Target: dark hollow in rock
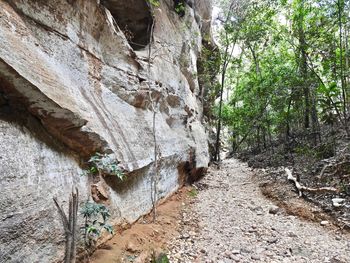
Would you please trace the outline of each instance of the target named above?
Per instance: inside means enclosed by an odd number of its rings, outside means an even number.
[[[124,33],[131,47],[135,50],[140,50],[144,48],[149,44],[151,32],[151,28],[153,20],[150,8],[145,0],[131,0],[127,1],[113,0],[101,0],[101,4],[107,8],[111,13],[113,17],[117,23],[119,27]]]

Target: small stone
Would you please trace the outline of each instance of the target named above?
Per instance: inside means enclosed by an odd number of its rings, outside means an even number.
[[[292,232],[288,232],[288,236],[291,237],[297,237],[297,235],[296,234]]]
[[[332,200],[333,204],[336,203],[342,203],[347,199],[341,198],[333,198]]]
[[[181,259],[181,254],[179,253],[177,253],[173,256],[177,259]]]
[[[181,237],[183,239],[187,239],[191,236],[187,233],[184,233]]]
[[[252,256],[251,254],[251,259],[256,260],[260,260],[261,259],[260,255],[254,254]]]
[[[272,244],[277,243],[278,239],[279,238],[271,238],[266,241],[270,244]]]
[[[190,230],[189,235],[193,237],[197,235],[196,232],[192,231],[191,232]]]
[[[277,206],[271,206],[269,209],[269,213],[274,215],[278,213],[279,211],[279,207]]]
[[[141,250],[131,241],[130,240],[127,244],[125,250],[126,248],[126,251],[133,253],[139,252]]]
[[[240,251],[236,249],[234,251],[233,249],[231,253],[235,255],[240,254]]]
[[[338,242],[339,240],[340,242],[341,238],[340,236],[336,236],[335,238]]]
[[[230,259],[236,262],[240,262],[240,258],[239,257],[235,255],[231,255]]]
[[[329,224],[329,222],[325,220],[320,222],[321,226],[325,226]]]
[[[244,253],[247,254],[251,253],[251,250],[246,248],[242,248],[240,251],[240,253]]]
[[[224,257],[229,258],[230,258],[231,254],[230,251],[225,251],[223,254]]]

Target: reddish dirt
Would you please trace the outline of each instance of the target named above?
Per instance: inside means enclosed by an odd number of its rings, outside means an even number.
[[[299,198],[296,193],[294,193],[292,184],[288,183],[275,182],[271,183],[263,183],[259,184],[260,189],[263,195],[272,201],[278,206],[284,209],[287,214],[296,216],[306,221],[319,222],[323,220],[331,221],[335,221],[330,216],[323,212],[321,208],[309,202],[305,202],[304,198]]]
[[[155,223],[152,222],[152,215],[150,214],[141,218],[127,229],[119,230],[113,238],[100,246],[90,258],[90,262],[95,263],[118,263],[131,262],[138,263],[145,262],[154,255],[158,255],[163,252],[166,252],[166,244],[178,234],[177,230],[180,220],[182,208],[188,203],[189,199],[188,193],[191,189],[191,187],[184,187],[158,206],[157,211],[157,219]]]

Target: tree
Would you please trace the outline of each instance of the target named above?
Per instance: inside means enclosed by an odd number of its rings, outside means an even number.
[[[340,126],[349,137],[348,117],[349,105],[349,53],[348,48],[349,16],[349,1],[343,0],[303,0],[257,1],[251,0],[248,5],[244,5],[244,19],[239,20],[235,18],[227,21],[232,28],[223,27],[224,35],[228,33],[229,37],[221,38],[221,46],[223,54],[227,54],[227,46],[237,45],[237,52],[223,60],[221,72],[226,76],[221,76],[221,95],[224,88],[230,88],[230,97],[225,101],[220,100],[218,104],[218,129],[221,121],[231,132],[232,140],[235,147],[249,148],[257,152],[268,149],[273,150],[273,141],[283,140],[287,147],[296,136],[306,144],[316,145],[322,142],[322,137],[320,125]],[[234,39],[237,31],[238,38]],[[229,43],[224,41],[229,38]],[[227,5],[227,1],[222,2]]]

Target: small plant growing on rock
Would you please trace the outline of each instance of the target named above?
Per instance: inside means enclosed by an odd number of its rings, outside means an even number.
[[[113,175],[117,177],[121,180],[123,180],[125,176],[117,161],[113,158],[107,154],[96,153],[96,154],[91,157],[88,161],[90,165],[89,169],[83,171],[83,175],[88,175],[99,174],[100,176],[106,174]]]
[[[82,226],[85,245],[86,247],[90,247],[95,244],[97,240],[101,234],[103,229],[107,231],[108,233],[113,234],[113,229],[111,225],[107,222],[110,216],[110,213],[108,209],[105,205],[92,202],[86,202],[82,208],[81,213],[85,219],[85,223],[83,227]]]
[[[159,7],[160,5],[160,4],[159,0],[148,0],[149,4],[150,4],[154,7]]]
[[[185,14],[185,4],[182,2],[180,2],[176,4],[174,8],[176,13],[181,17],[183,17]]]

